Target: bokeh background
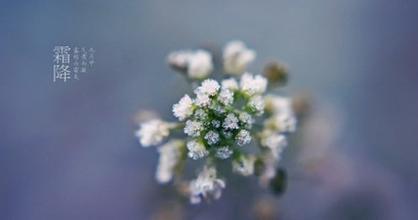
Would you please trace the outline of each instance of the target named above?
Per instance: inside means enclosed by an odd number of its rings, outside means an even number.
[[[132,120],[138,109],[155,109],[164,119],[172,119],[169,106],[190,89],[183,78],[171,71],[165,63],[166,54],[172,50],[210,45],[220,47],[230,40],[241,39],[259,53],[250,71],[259,72],[267,61],[277,58],[287,63],[291,71],[290,85],[282,91],[291,96],[302,92],[312,97],[318,124],[310,125],[310,139],[305,140],[307,145],[326,145],[327,152],[339,152],[321,172],[322,182],[296,178],[290,181],[287,193],[273,204],[280,219],[416,219],[418,207],[418,95],[418,3],[412,0],[394,1],[387,0],[251,1],[134,0],[14,1],[2,0],[0,10],[0,219],[151,219],[172,199],[153,179],[158,156],[154,150],[141,148],[133,136],[135,127]],[[243,187],[239,182],[229,184],[220,201],[195,207],[185,205],[181,211],[185,219],[254,219],[250,203],[258,193],[250,193],[256,186],[238,193],[233,189]],[[93,47],[96,51],[94,68],[77,81],[52,83],[52,48],[58,45]],[[256,181],[249,180],[251,186]]]

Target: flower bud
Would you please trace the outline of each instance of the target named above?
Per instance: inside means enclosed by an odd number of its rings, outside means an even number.
[[[286,84],[288,80],[288,71],[287,67],[283,64],[276,62],[272,62],[268,64],[267,64],[265,68],[264,69],[264,75],[268,80],[270,84],[270,85],[277,86],[281,86]]]

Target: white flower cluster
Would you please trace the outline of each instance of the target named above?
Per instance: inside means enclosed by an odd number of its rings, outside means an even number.
[[[246,72],[247,65],[255,59],[255,52],[249,49],[241,41],[234,41],[226,45],[223,54],[223,69],[226,74],[234,74],[232,78],[227,77],[219,82],[213,79],[207,79],[213,70],[212,57],[208,52],[202,50],[192,51],[180,51],[169,54],[168,63],[177,70],[184,72],[191,79],[200,81],[192,96],[184,95],[172,108],[173,115],[178,119],[179,123],[169,123],[158,119],[154,119],[142,124],[136,134],[144,147],[161,144],[172,132],[180,132],[177,136],[185,135],[184,139],[172,139],[159,148],[160,158],[156,176],[158,182],[163,183],[169,182],[180,169],[179,164],[188,158],[195,160],[204,160],[206,164],[196,179],[190,182],[188,191],[191,203],[198,203],[205,199],[218,199],[221,195],[222,189],[226,186],[225,181],[217,177],[216,164],[218,160],[230,160],[232,164],[232,169],[235,173],[246,176],[255,174],[255,163],[261,162],[264,169],[261,178],[272,178],[277,164],[281,157],[281,153],[287,144],[286,134],[294,131],[296,127],[296,120],[292,108],[290,99],[278,96],[266,95],[268,87],[268,80],[261,75],[257,75]],[[254,145],[258,145],[261,150],[255,151],[250,149]]]

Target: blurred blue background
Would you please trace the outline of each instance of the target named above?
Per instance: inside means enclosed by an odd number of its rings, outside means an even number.
[[[131,120],[139,109],[156,109],[163,118],[172,119],[169,106],[185,93],[190,91],[186,82],[166,66],[165,61],[167,53],[176,49],[213,45],[220,47],[230,40],[241,39],[258,52],[257,60],[251,67],[252,72],[259,72],[267,61],[277,58],[287,63],[291,71],[291,81],[285,92],[292,95],[302,91],[310,94],[317,103],[326,103],[337,111],[342,123],[334,143],[335,147],[345,152],[354,169],[358,183],[330,197],[325,186],[322,192],[310,183],[291,183],[288,191],[278,202],[282,219],[414,219],[418,209],[418,136],[418,3],[412,0],[396,1],[385,0],[255,1],[195,1],[141,0],[41,1],[14,1],[2,0],[0,10],[0,102],[0,219],[150,219],[166,199],[153,177],[158,155],[155,151],[141,148],[133,136],[135,126]],[[96,51],[94,68],[77,81],[53,83],[52,78],[52,48],[58,45],[93,47]],[[228,189],[235,187],[230,184],[221,200],[211,204],[196,207],[186,206],[186,219],[253,219],[251,215],[242,210],[248,205]],[[354,212],[361,212],[363,217],[350,216]]]

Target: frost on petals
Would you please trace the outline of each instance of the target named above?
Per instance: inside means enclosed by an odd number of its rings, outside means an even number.
[[[198,121],[188,120],[187,122],[186,120],[186,125],[184,129],[184,133],[190,136],[195,137],[199,136],[201,131],[202,131],[203,127],[202,123]]]
[[[229,113],[226,117],[223,123],[223,128],[229,130],[238,129],[239,127],[238,123],[239,121],[237,117],[232,113]]]
[[[167,122],[162,121],[158,119],[154,119],[140,125],[140,129],[134,134],[138,137],[140,142],[143,147],[147,147],[160,144],[169,134],[170,126]]]
[[[249,131],[242,129],[244,130],[240,130],[236,136],[236,138],[235,136],[238,145],[241,146],[245,145],[250,143],[252,139]]]
[[[248,49],[244,43],[240,41],[232,41],[227,44],[224,49],[223,53],[224,69],[225,73],[230,74],[239,74],[243,73],[249,64],[255,59],[256,55],[256,53],[252,50]]]
[[[215,168],[205,166],[203,170],[201,171],[196,179],[190,182],[189,186],[190,196],[190,203],[195,204],[200,203],[204,199],[209,200],[214,199],[218,199],[221,197],[222,191],[225,187],[225,182],[221,179],[217,178],[217,173]]]
[[[233,95],[234,96],[233,92],[232,92],[228,89],[222,89],[222,90],[219,95],[218,99],[222,104],[227,105],[231,105],[233,103],[234,99]]]
[[[216,150],[215,156],[220,159],[227,159],[232,155],[233,151],[227,146],[222,146],[224,147],[220,147],[217,149]]]
[[[183,96],[178,103],[173,105],[173,110],[174,116],[178,118],[181,122],[182,121],[189,117],[193,114],[193,101],[187,94]]]
[[[202,158],[208,155],[209,153],[206,149],[203,143],[200,142],[196,140],[192,140],[187,143],[188,154],[188,158],[189,157],[195,160]]]
[[[203,95],[212,96],[216,95],[218,91],[220,88],[220,86],[218,82],[212,79],[207,79],[203,81],[200,87],[198,87],[195,91],[196,95]]]

